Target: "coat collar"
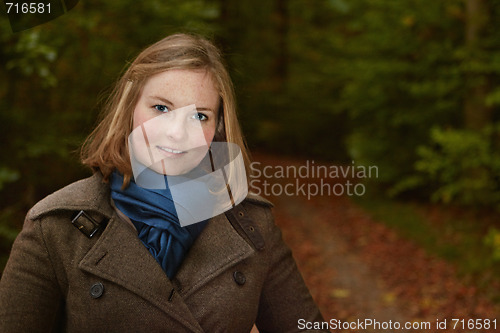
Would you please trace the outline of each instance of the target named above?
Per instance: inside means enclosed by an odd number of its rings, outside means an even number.
[[[104,182],[102,174],[96,171],[93,176],[73,183],[51,194],[36,204],[28,213],[28,218],[35,219],[47,214],[59,211],[76,211],[83,210],[89,212],[96,212],[103,215],[109,220],[114,212],[114,208],[109,204],[110,190],[109,185]],[[260,196],[253,193],[249,192],[245,200],[269,207],[273,207],[273,204]]]
[[[245,259],[252,255],[255,251],[248,242],[244,240],[232,226],[224,214],[213,217],[197,239],[189,251],[174,280],[180,282],[182,290],[181,292],[183,296],[188,296],[213,279],[228,268]]]
[[[102,215],[108,219],[113,215],[113,209],[109,203],[110,190],[108,185],[104,183],[102,175],[96,172],[93,176],[73,183],[49,195],[34,206],[28,213],[28,218],[32,219],[36,219],[50,213],[54,213],[62,211],[78,211],[83,210],[89,213],[97,213]]]

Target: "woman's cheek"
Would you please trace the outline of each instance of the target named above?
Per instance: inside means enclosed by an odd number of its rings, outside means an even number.
[[[213,140],[215,133],[215,124],[214,122],[212,123],[204,129],[204,136],[207,146],[209,146]]]

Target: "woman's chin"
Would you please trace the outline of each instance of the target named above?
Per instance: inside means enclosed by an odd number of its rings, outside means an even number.
[[[165,158],[149,166],[148,168],[159,174],[170,176],[178,176],[186,174],[193,170],[199,163],[200,161],[185,160],[182,158],[177,158],[173,159]]]

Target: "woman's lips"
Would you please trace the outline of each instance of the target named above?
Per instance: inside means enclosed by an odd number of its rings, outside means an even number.
[[[156,146],[163,154],[169,157],[179,157],[186,153],[188,152],[171,148],[162,146]]]

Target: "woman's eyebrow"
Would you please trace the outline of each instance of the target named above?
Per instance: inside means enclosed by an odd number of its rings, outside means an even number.
[[[175,106],[172,102],[165,98],[160,96],[152,95],[154,96],[150,96],[150,98],[159,100],[175,108]],[[197,107],[196,110],[199,111],[208,111],[215,112],[214,109],[207,107]]]
[[[215,111],[211,108],[205,107],[197,107],[196,110],[199,111],[208,111],[213,112]]]
[[[171,106],[174,106],[172,102],[171,102],[167,99],[160,96],[153,95],[155,96],[151,96],[150,98],[159,100]]]

